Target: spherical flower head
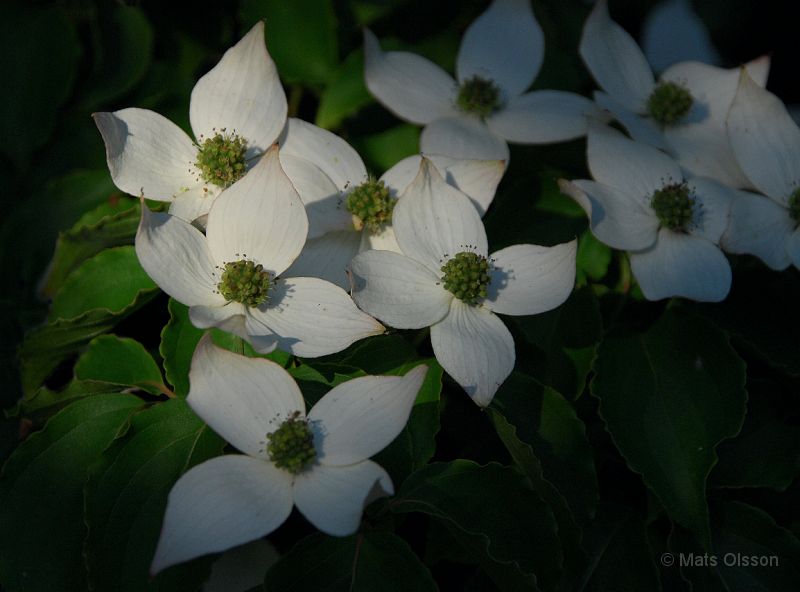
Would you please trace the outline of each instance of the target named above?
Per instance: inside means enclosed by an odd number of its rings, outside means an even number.
[[[459,88],[456,100],[456,105],[464,112],[476,115],[482,119],[487,117],[497,110],[502,106],[500,90],[499,86],[493,81],[479,76],[473,76],[462,83]]]
[[[695,199],[687,183],[682,182],[669,184],[654,192],[650,203],[662,226],[674,231],[685,232],[694,218]]]
[[[800,225],[800,186],[793,191],[788,200],[788,207],[790,216],[796,224]]]
[[[687,88],[675,82],[669,81],[663,81],[657,84],[647,101],[647,110],[650,116],[660,124],[666,126],[673,125],[686,116],[692,107],[694,100]]]
[[[195,163],[200,172],[201,178],[206,182],[211,183],[223,188],[230,186],[244,175],[246,171],[246,163],[245,156],[248,144],[246,140],[234,132],[228,134],[224,128],[212,137],[203,139],[201,135],[197,159]]]
[[[295,411],[273,432],[267,434],[267,451],[275,466],[296,475],[305,470],[316,458],[316,451],[313,440],[313,435],[307,419],[301,416],[300,412]]]
[[[443,275],[441,279],[444,287],[460,300],[470,305],[474,305],[487,296],[487,289],[491,281],[489,260],[485,257],[473,252],[463,251],[458,253],[447,261],[441,268]]]
[[[345,203],[345,207],[352,215],[356,217],[362,226],[373,232],[377,232],[385,225],[391,222],[392,214],[396,200],[391,197],[390,192],[382,180],[369,179],[356,187],[348,194]]]
[[[270,274],[264,270],[262,265],[249,260],[240,260],[226,263],[223,271],[221,280],[217,287],[221,295],[229,302],[238,302],[250,307],[256,307],[267,301],[270,284]]]

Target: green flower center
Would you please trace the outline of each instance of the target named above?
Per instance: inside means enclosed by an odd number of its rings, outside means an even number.
[[[647,110],[651,117],[660,124],[666,126],[674,124],[687,115],[693,104],[693,97],[685,87],[677,83],[667,81],[658,83],[648,99],[647,104]]]
[[[465,112],[474,114],[484,119],[498,109],[501,105],[500,89],[492,80],[483,78],[479,76],[475,76],[461,83],[456,101],[458,108]]]
[[[270,274],[264,270],[262,264],[257,264],[252,261],[242,260],[226,263],[223,271],[221,280],[216,287],[226,300],[239,302],[250,307],[255,307],[267,301],[270,284]]]
[[[307,419],[300,417],[300,412],[296,411],[273,432],[267,434],[267,452],[277,468],[284,469],[293,474],[298,474],[316,459],[316,451],[313,444],[313,436]]]
[[[489,274],[490,268],[488,260],[484,257],[472,252],[460,252],[446,262],[441,268],[443,275],[441,279],[444,287],[457,298],[468,304],[476,304],[481,299],[485,298],[487,294],[487,288],[491,279]]]
[[[790,196],[788,201],[789,213],[792,219],[796,224],[800,225],[800,187],[797,187]]]
[[[686,231],[694,216],[695,199],[692,195],[687,183],[683,182],[664,186],[653,194],[650,204],[659,220],[661,225],[674,231]]]
[[[245,155],[247,148],[246,140],[234,133],[227,134],[223,128],[220,133],[206,139],[201,139],[197,159],[195,164],[200,171],[202,179],[207,182],[225,188],[231,185],[243,176],[246,171]]]
[[[346,199],[345,206],[348,211],[360,221],[362,226],[373,232],[378,231],[382,226],[391,222],[392,214],[396,201],[391,196],[389,190],[381,180],[370,179],[351,190]]]

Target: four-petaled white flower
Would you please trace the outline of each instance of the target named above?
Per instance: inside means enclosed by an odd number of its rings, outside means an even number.
[[[359,253],[350,264],[354,300],[366,311],[394,327],[412,329],[430,326],[433,351],[442,366],[466,391],[478,405],[486,406],[514,367],[515,351],[511,334],[495,313],[514,315],[536,314],[555,308],[566,300],[574,286],[576,241],[555,246],[515,245],[489,255],[486,234],[478,212],[464,194],[446,183],[427,159],[423,159],[419,173],[413,182],[400,197],[394,212],[393,224],[397,241],[402,253],[376,250]]]
[[[217,326],[249,340],[257,351],[267,353],[278,347],[299,356],[315,357],[340,351],[359,339],[384,332],[382,325],[358,309],[344,290],[324,280],[309,277],[277,278],[301,252],[307,234],[308,222],[302,202],[292,184],[281,168],[277,146],[273,146],[244,177],[222,193],[215,201],[208,215],[206,235],[177,216],[150,212],[145,206],[136,239],[136,251],[143,268],[166,293],[190,307],[189,316],[194,325],[203,328]]]
[[[606,0],[598,0],[585,25],[579,48],[580,55],[603,92],[593,94],[597,104],[612,114],[634,139],[666,151],[676,158],[681,166],[692,175],[710,177],[731,187],[749,187],[749,182],[738,166],[729,145],[725,130],[725,119],[736,91],[738,68],[724,69],[698,62],[684,62],[673,65],[662,74],[657,82],[643,53],[631,36],[610,18]],[[769,71],[769,57],[750,61],[746,66],[751,75],[763,86]]]
[[[115,185],[124,192],[154,200],[171,202],[170,212],[190,222],[208,212],[216,196],[225,188],[241,177],[257,158],[275,142],[285,125],[287,110],[286,98],[274,64],[266,49],[263,22],[259,22],[234,46],[225,53],[219,63],[196,83],[191,95],[189,115],[196,142],[176,125],[161,115],[145,109],[129,108],[111,113],[103,112],[92,115],[105,141],[108,166]]]
[[[614,248],[629,251],[631,268],[645,296],[651,300],[680,296],[699,301],[720,301],[726,297],[731,285],[731,271],[728,261],[717,245],[727,225],[731,199],[730,189],[708,178],[685,179],[678,164],[664,153],[652,147],[634,142],[607,126],[590,127],[587,152],[589,169],[595,180],[560,181],[561,190],[576,200],[588,214],[592,232],[601,241]]]
[[[457,56],[456,71],[457,82],[441,68],[424,58],[407,52],[382,52],[375,35],[365,30],[365,79],[367,87],[376,98],[399,117],[416,124],[425,125],[421,138],[421,151],[425,154],[442,154],[457,158],[508,160],[509,153],[506,141],[529,144],[558,142],[580,137],[586,133],[587,115],[597,115],[599,111],[590,100],[574,93],[546,90],[526,92],[540,71],[544,55],[544,35],[532,12],[529,0],[494,0],[487,10],[474,21],[465,33]]]
[[[309,219],[309,239],[299,257],[286,272],[291,275],[319,277],[349,289],[345,270],[350,261],[358,252],[370,249],[398,250],[391,223],[392,212],[398,196],[412,182],[419,170],[421,155],[410,156],[402,160],[376,180],[368,178],[366,167],[357,152],[344,140],[332,133],[298,119],[290,118],[280,142],[281,162],[305,204]],[[449,183],[469,196],[482,215],[489,206],[505,170],[504,163],[498,160],[484,161],[464,160],[431,154],[430,159]]]
[[[198,346],[192,361],[188,404],[212,429],[244,454],[220,456],[196,466],[180,477],[169,494],[162,531],[151,567],[151,574],[208,553],[217,552],[263,537],[282,525],[294,506],[316,527],[329,535],[346,536],[357,531],[364,507],[375,498],[393,494],[393,484],[387,472],[369,458],[385,448],[404,429],[428,368],[422,364],[402,376],[367,376],[353,379],[333,388],[314,405],[308,414],[299,388],[287,371],[271,361],[241,356],[215,347],[207,335]]]
[[[737,192],[732,206],[730,223],[722,239],[722,246],[730,252],[752,254],[760,258],[772,269],[783,270],[791,264],[800,269],[800,129],[778,98],[755,83],[746,71],[742,70],[739,87],[727,119],[729,139],[740,166],[754,186],[767,197],[742,191]]]

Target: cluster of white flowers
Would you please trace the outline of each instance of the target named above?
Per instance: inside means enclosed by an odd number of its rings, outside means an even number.
[[[496,0],[467,32],[459,57],[460,87],[433,66],[405,54],[381,54],[372,35],[366,32],[366,81],[378,96],[390,95],[400,112],[428,123],[421,154],[404,159],[375,180],[353,148],[332,133],[287,115],[287,102],[274,64],[265,47],[263,23],[258,23],[193,88],[189,111],[194,140],[161,115],[140,108],[93,115],[105,142],[111,178],[122,191],[141,197],[142,215],[134,246],[142,267],[168,295],[189,307],[189,319],[200,329],[215,327],[245,339],[262,355],[280,349],[300,357],[316,357],[341,351],[356,341],[386,331],[373,315],[396,329],[429,327],[436,359],[480,406],[486,406],[515,365],[512,335],[495,314],[532,315],[560,306],[573,291],[577,241],[551,247],[516,245],[490,254],[481,217],[490,205],[506,167],[508,149],[505,140],[546,143],[585,135],[589,116],[600,112],[588,99],[568,93],[541,91],[522,94],[537,74],[543,55],[543,36],[526,0]],[[247,357],[214,347],[208,334],[198,344],[192,360],[188,404],[211,427],[245,455],[227,455],[202,463],[182,476],[171,491],[152,573],[174,564],[262,537],[281,525],[295,506],[313,524],[330,535],[351,535],[358,527],[365,504],[394,490],[389,475],[369,458],[390,443],[405,426],[427,370],[423,365],[402,376],[370,376],[350,380],[332,389],[307,414],[301,392],[287,371],[266,359]],[[449,80],[446,94],[431,96],[438,107],[414,100],[403,77],[425,74]],[[145,199],[169,202],[169,213],[149,210]]]
[[[800,132],[779,100],[764,89],[769,69],[769,58],[759,58],[739,68],[725,69],[694,61],[677,63],[667,68],[656,82],[644,55],[630,35],[609,17],[606,0],[599,0],[587,20],[578,51],[602,90],[595,93],[594,99],[631,138],[598,121],[589,125],[587,152],[588,167],[595,180],[560,181],[561,190],[575,199],[587,212],[593,234],[609,246],[629,252],[631,269],[646,297],[652,300],[680,296],[700,301],[721,301],[727,296],[731,283],[731,268],[723,252],[754,254],[775,270],[800,264],[800,190]]]
[[[189,307],[190,321],[199,328],[217,327],[246,339],[260,354],[280,349],[302,357],[327,356],[386,329],[374,317],[398,330],[430,327],[431,346],[442,367],[481,406],[487,406],[515,365],[514,340],[497,314],[534,315],[560,306],[573,291],[577,241],[554,246],[516,245],[490,253],[481,217],[489,207],[509,159],[507,142],[550,143],[588,135],[588,165],[594,180],[561,181],[561,188],[588,212],[592,232],[607,245],[630,252],[631,268],[647,298],[684,297],[708,301],[723,300],[731,284],[731,269],[718,244],[733,253],[753,253],[778,270],[800,262],[800,132],[779,101],[763,88],[769,63],[764,58],[730,71],[692,61],[669,67],[657,81],[633,38],[609,18],[605,0],[598,1],[585,26],[579,52],[602,90],[591,99],[560,91],[526,91],[540,71],[544,53],[543,35],[527,0],[495,0],[465,33],[457,58],[456,79],[423,58],[404,52],[383,53],[373,33],[365,31],[365,80],[372,93],[398,116],[422,125],[421,154],[404,159],[375,180],[359,156],[342,138],[288,115],[286,99],[259,23],[194,86],[189,113],[195,141],[161,115],[140,108],[95,114],[114,182],[121,190],[142,197],[142,215],[135,248],[143,268],[167,294]],[[244,455],[227,455],[199,465],[180,478],[171,493],[152,571],[264,536],[279,526],[295,506],[321,531],[344,536],[357,530],[365,503],[393,491],[390,475],[369,459],[394,439],[406,422],[427,370],[421,366],[400,377],[362,377],[335,387],[308,412],[296,383],[284,369],[265,359],[244,357],[215,347],[206,334],[193,355],[188,403],[199,416]],[[149,211],[143,198],[169,202],[169,213]],[[627,131],[631,138],[607,125],[612,119]]]

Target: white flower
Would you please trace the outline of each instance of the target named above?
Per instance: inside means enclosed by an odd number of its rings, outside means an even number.
[[[207,213],[215,197],[226,187],[242,176],[249,166],[275,142],[286,121],[287,103],[275,66],[266,49],[263,22],[259,22],[234,46],[225,53],[219,63],[199,80],[192,91],[189,116],[196,142],[175,124],[157,113],[145,109],[131,108],[109,113],[97,113],[93,116],[105,142],[108,166],[115,185],[125,193],[171,203],[170,212],[189,222]]]
[[[532,12],[529,0],[494,0],[487,10],[472,23],[463,36],[456,63],[456,81],[437,65],[417,55],[405,52],[382,52],[375,35],[365,30],[365,81],[370,92],[401,119],[426,126],[421,136],[421,152],[428,154],[444,154],[455,158],[507,160],[509,155],[507,140],[515,143],[538,144],[563,141],[582,136],[586,131],[586,116],[598,111],[591,101],[574,93],[545,90],[525,93],[540,71],[544,55],[544,35]]]
[[[405,376],[363,376],[338,385],[321,398],[306,416],[304,399],[296,383],[284,369],[268,360],[244,357],[213,346],[207,335],[198,345],[192,361],[188,404],[210,427],[244,454],[224,455],[197,465],[180,477],[169,494],[163,526],[151,568],[152,573],[205,554],[222,551],[267,535],[284,523],[294,505],[317,529],[334,536],[348,536],[358,529],[363,508],[373,499],[394,493],[389,473],[369,459],[389,444],[404,428],[428,368],[423,365],[410,370]]]
[[[779,99],[753,81],[746,71],[742,70],[739,87],[727,120],[729,138],[735,155],[742,169],[754,186],[767,197],[745,192],[738,192],[732,206],[730,223],[722,239],[722,246],[731,253],[748,253],[757,256],[773,269],[782,270],[791,264],[800,269],[800,130]]]
[[[596,92],[594,98],[599,105],[611,113],[635,140],[655,146],[673,155],[684,169],[694,176],[707,176],[732,187],[748,187],[748,181],[738,166],[729,146],[724,125],[726,115],[736,91],[738,68],[724,69],[697,62],[683,62],[669,67],[656,82],[644,55],[632,37],[609,17],[606,0],[599,0],[586,22],[578,51],[603,92]],[[750,62],[745,66],[761,85],[765,84],[769,69],[769,59],[765,57]]]
[[[694,10],[689,0],[663,0],[654,6],[649,12],[642,26],[642,49],[652,67],[656,72],[660,72],[674,64],[687,61],[697,61],[715,65],[721,61],[719,55],[712,43],[708,30],[703,22]]]
[[[309,239],[300,255],[287,272],[292,275],[320,277],[347,289],[349,285],[344,269],[358,252],[370,249],[398,250],[391,223],[392,211],[397,198],[413,180],[419,170],[421,155],[406,157],[382,175],[377,181],[368,179],[366,167],[357,152],[346,142],[334,134],[298,119],[290,118],[279,142],[281,146],[281,162],[305,204],[309,219]],[[489,206],[504,172],[504,163],[498,160],[486,161],[461,160],[431,154],[430,159],[449,183],[469,196],[482,215]]]
[[[304,245],[308,224],[303,203],[280,166],[277,145],[266,153],[247,175],[223,192],[215,201],[208,215],[206,235],[181,218],[167,214],[154,213],[143,207],[142,218],[136,238],[136,251],[143,268],[166,293],[189,307],[190,319],[197,328],[219,327],[249,340],[257,351],[267,353],[278,347],[299,356],[315,357],[340,351],[358,339],[383,332],[382,326],[357,308],[349,296],[339,287],[315,277],[277,278],[297,256]]]
[[[419,174],[397,202],[393,221],[396,238],[403,253],[375,250],[358,254],[351,263],[354,300],[364,309],[394,327],[416,329],[430,326],[432,346],[437,359],[448,373],[462,386],[478,405],[487,406],[498,388],[513,369],[515,361],[514,343],[509,331],[495,313],[515,315],[532,315],[555,308],[566,300],[574,285],[576,241],[549,248],[533,245],[515,245],[489,255],[485,231],[478,213],[463,194],[446,183],[427,159],[423,159]]]
[[[677,163],[664,153],[652,147],[632,141],[607,126],[591,127],[588,136],[588,165],[594,180],[560,181],[561,191],[575,199],[588,212],[592,233],[601,241],[614,248],[629,251],[631,268],[645,296],[651,300],[680,296],[699,301],[721,301],[727,296],[731,282],[731,271],[728,261],[717,245],[728,221],[731,194],[728,188],[710,179],[698,178],[685,179]]]

